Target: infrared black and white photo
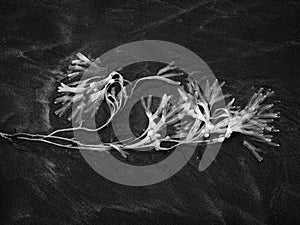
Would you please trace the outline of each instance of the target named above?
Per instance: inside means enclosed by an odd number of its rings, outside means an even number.
[[[299,20],[300,2],[294,0],[42,0],[2,0],[0,10],[0,193],[0,225],[292,225],[300,224],[300,71]]]

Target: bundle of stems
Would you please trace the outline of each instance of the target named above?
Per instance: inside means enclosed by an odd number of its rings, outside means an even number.
[[[246,135],[257,141],[277,146],[272,140],[271,132],[279,132],[271,124],[275,118],[279,118],[279,113],[273,113],[274,104],[264,104],[267,98],[274,94],[274,91],[261,89],[251,97],[247,105],[243,108],[234,106],[235,98],[228,100],[230,95],[222,95],[222,88],[224,82],[220,84],[216,80],[211,84],[207,79],[204,85],[192,78],[188,78],[186,87],[170,78],[179,75],[173,73],[175,67],[171,64],[162,69],[154,76],[145,77],[132,82],[127,80],[118,72],[114,71],[105,77],[105,69],[79,52],[78,59],[72,61],[70,72],[67,76],[71,80],[88,72],[94,74],[94,76],[81,80],[68,83],[61,83],[57,91],[63,95],[55,99],[55,104],[61,104],[61,108],[54,112],[60,116],[68,113],[69,109],[72,108],[68,119],[73,121],[76,126],[70,128],[58,129],[47,135],[22,133],[10,134],[0,132],[1,137],[12,140],[17,139],[42,142],[66,148],[90,151],[107,151],[113,149],[118,150],[125,158],[128,153],[125,149],[134,149],[140,151],[149,151],[149,149],[162,150],[170,150],[179,145],[192,143],[203,144],[221,143],[234,132]],[[113,119],[124,107],[140,81],[156,79],[177,86],[179,99],[175,100],[176,104],[171,104],[172,95],[164,94],[154,112],[151,112],[152,96],[148,96],[146,100],[141,97],[141,102],[148,120],[148,126],[139,137],[107,143],[93,144],[83,143],[73,138],[68,138],[63,134],[80,130],[88,132],[96,132],[107,127]],[[90,128],[85,126],[86,117],[94,117],[103,102],[109,107],[110,114],[105,123],[96,128]],[[258,154],[261,150],[245,140],[243,143],[260,162],[263,158]],[[167,127],[172,127],[174,132],[168,135],[164,133]],[[216,107],[220,102],[224,102],[225,98],[228,103],[221,107]],[[169,143],[168,148],[163,143]]]

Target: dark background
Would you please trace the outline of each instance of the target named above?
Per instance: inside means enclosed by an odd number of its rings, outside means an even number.
[[[177,174],[164,182],[146,187],[131,187],[115,184],[101,177],[90,168],[79,153],[43,144],[17,141],[9,144],[6,140],[0,139],[0,161],[1,165],[0,188],[0,224],[180,224],[300,224],[300,202],[299,103],[299,4],[297,0],[265,1],[250,0],[180,1],[161,0],[111,1],[92,0],[21,1],[0,1],[0,66],[0,121],[1,131],[14,132],[46,133],[56,128],[68,125],[67,121],[54,117],[53,101],[58,83],[70,62],[78,51],[95,58],[119,45],[138,40],[153,39],[172,42],[186,47],[200,56],[210,67],[218,79],[226,82],[224,92],[233,93],[239,104],[245,104],[250,96],[260,87],[272,88],[275,92],[273,99],[282,101],[275,108],[281,112],[281,118],[276,123],[281,131],[274,139],[281,144],[279,148],[264,146],[263,162],[259,163],[242,145],[243,136],[235,135],[224,144],[214,163],[205,172],[198,172],[200,149],[186,166]],[[156,158],[155,153],[150,153],[150,157]]]

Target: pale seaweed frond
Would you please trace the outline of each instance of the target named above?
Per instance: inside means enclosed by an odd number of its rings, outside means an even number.
[[[254,94],[244,109],[240,110],[230,110],[230,121],[228,125],[229,127],[228,135],[230,135],[230,132],[239,132],[253,137],[262,141],[266,143],[271,143],[270,137],[264,134],[265,131],[274,132],[278,131],[274,127],[269,125],[275,119],[279,118],[279,113],[275,113],[270,111],[274,105],[272,104],[263,104],[266,98],[273,95],[274,91],[267,90],[263,95],[263,89],[261,89],[256,93]]]
[[[77,55],[75,55],[79,58],[72,61],[70,66],[69,67],[69,73],[67,76],[70,78],[74,78],[80,75],[83,75],[83,73],[87,73],[86,76],[90,76],[88,77],[95,76],[100,76],[104,78],[106,73],[106,68],[104,68],[96,63],[97,62],[93,61],[85,56],[81,53],[77,53]]]
[[[216,80],[212,83],[207,80],[203,83],[192,78],[188,78],[186,88],[179,82],[168,79],[172,74],[172,70],[176,69],[172,63],[159,71],[156,76],[145,77],[131,83],[125,80],[121,74],[115,71],[103,77],[104,69],[79,52],[78,59],[73,61],[70,69],[74,72],[69,75],[70,78],[89,72],[90,66],[92,73],[100,73],[94,76],[67,84],[61,83],[57,92],[63,94],[55,99],[55,104],[61,104],[61,107],[54,112],[61,117],[72,107],[69,119],[74,121],[79,126],[54,131],[47,135],[34,135],[21,133],[12,135],[0,133],[1,137],[8,139],[16,139],[37,141],[71,149],[76,149],[94,151],[107,151],[111,149],[117,150],[125,158],[128,153],[123,149],[135,149],[141,151],[147,151],[152,148],[159,150],[169,150],[181,144],[195,143],[200,144],[222,142],[234,132],[238,132],[251,137],[255,140],[272,145],[279,146],[272,141],[273,136],[268,133],[273,132],[279,132],[271,124],[273,120],[279,117],[279,113],[272,112],[274,104],[267,104],[263,102],[275,92],[268,90],[260,89],[252,97],[244,108],[234,106],[235,99],[230,99],[226,105],[225,100],[230,95],[223,95],[222,90],[224,83],[220,83]],[[148,120],[148,126],[139,137],[110,143],[92,144],[81,143],[73,138],[61,137],[61,133],[79,130],[94,132],[99,131],[109,124],[117,113],[122,110],[132,95],[140,81],[156,79],[178,87],[179,98],[173,106],[171,103],[172,95],[164,94],[155,112],[151,112],[152,96],[148,96],[146,100],[140,99]],[[110,115],[104,124],[99,127],[93,129],[83,126],[86,118],[94,118],[100,106],[104,101],[110,109]],[[260,150],[249,142],[244,140],[243,144],[250,150],[257,160],[262,161],[262,157],[259,154]],[[166,128],[171,126],[175,133],[163,135]],[[162,143],[166,141],[173,143],[170,147],[163,147]],[[217,103],[225,103],[223,107],[218,107]]]
[[[112,115],[115,115],[126,102],[128,98],[124,85],[124,81],[122,76],[115,76],[120,74],[116,72],[112,72],[109,76],[105,78],[99,77],[90,78],[82,81],[77,81],[75,85],[72,82],[70,86],[62,83],[61,84],[57,91],[65,95],[58,97],[55,101],[55,103],[61,103],[62,107],[55,112],[60,116],[65,113],[67,109],[73,106],[72,114],[67,118],[70,120],[75,120],[75,123],[82,124],[85,120],[83,115],[87,115],[90,117],[94,117],[100,104],[104,101],[109,105]],[[114,85],[119,86],[120,90],[120,94],[115,92],[115,88],[110,88]]]

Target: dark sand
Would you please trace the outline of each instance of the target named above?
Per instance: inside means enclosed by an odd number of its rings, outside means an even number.
[[[123,186],[109,181],[99,175],[85,162],[80,153],[39,143],[17,141],[10,143],[0,138],[0,197],[1,201],[0,224],[34,225],[63,224],[148,224],[250,224],[300,224],[300,204],[299,103],[299,29],[297,19],[299,12],[299,3],[293,0],[287,1],[191,1],[102,1],[98,0],[88,1],[1,1],[0,14],[1,70],[0,81],[0,131],[13,132],[47,133],[51,130],[71,125],[63,118],[58,118],[53,114],[57,107],[52,104],[56,96],[55,91],[68,65],[78,51],[95,58],[119,45],[138,40],[151,39],[173,42],[186,47],[200,56],[209,66],[219,80],[227,83],[222,91],[232,93],[238,104],[245,104],[250,96],[261,87],[271,88],[276,92],[272,99],[282,101],[275,108],[281,112],[281,119],[275,123],[281,131],[274,139],[282,145],[278,148],[262,145],[264,161],[260,164],[242,144],[244,136],[234,135],[222,145],[222,149],[211,166],[203,172],[198,172],[199,157],[201,157],[201,146],[181,171],[166,181],[148,187],[137,187]],[[137,153],[134,159],[154,162],[165,157],[164,153]]]

